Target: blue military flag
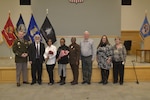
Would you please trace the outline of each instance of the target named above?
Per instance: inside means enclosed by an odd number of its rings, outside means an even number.
[[[54,29],[51,24],[47,16],[46,16],[45,20],[40,30],[40,31],[42,35],[46,42],[47,41],[49,40],[47,39],[51,39],[53,44],[54,43],[56,42],[56,38]]]
[[[40,32],[35,20],[33,15],[32,14],[28,28],[27,34],[30,38],[32,41],[33,43],[34,41],[34,35],[39,34],[40,36]]]
[[[24,37],[26,40],[29,40],[29,36],[27,34],[26,27],[23,19],[21,13],[20,16],[16,25],[16,32],[18,33],[20,31],[24,32],[25,33],[26,33]]]
[[[146,15],[145,18],[141,27],[140,32],[142,38],[144,39],[146,37],[150,35],[150,26]]]

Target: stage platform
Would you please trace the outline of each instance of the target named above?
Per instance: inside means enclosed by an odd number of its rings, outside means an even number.
[[[0,58],[0,83],[15,83],[16,77],[16,70],[15,65],[14,58],[10,59],[9,57],[5,58]],[[146,63],[136,62],[134,63],[135,67],[135,70],[139,81],[150,81],[150,63]],[[136,81],[135,73],[133,67],[133,63],[131,62],[136,60],[136,56],[134,55],[128,55],[126,60],[125,69],[125,74],[124,81],[127,82]],[[93,63],[92,78],[92,82],[99,82],[101,79],[100,73],[100,69],[97,67],[97,63],[95,60]],[[72,80],[72,73],[69,63],[67,66],[67,79],[66,77],[67,82],[73,81]],[[48,75],[46,69],[45,64],[43,64],[43,76],[42,78],[43,82],[48,82]],[[54,77],[55,81],[57,81],[59,80],[57,63],[54,70]],[[31,81],[31,68],[29,63],[28,65],[28,79],[30,83]],[[82,72],[81,65],[80,63],[79,74],[79,82],[82,82]],[[112,82],[112,68],[110,71],[109,82]]]

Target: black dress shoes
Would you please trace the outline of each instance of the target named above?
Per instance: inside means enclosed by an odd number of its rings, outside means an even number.
[[[17,87],[20,87],[20,83],[17,83]]]
[[[104,81],[101,81],[97,83],[101,84],[104,83],[102,82]]]
[[[61,83],[63,81],[61,80],[56,83]]]
[[[40,85],[43,83],[39,82],[37,83]]]
[[[29,82],[24,81],[23,84],[29,84]]]
[[[82,84],[85,84],[86,82],[87,81],[83,81]]]
[[[108,82],[106,81],[104,81],[103,84],[104,85],[108,84]]]
[[[31,85],[33,85],[37,82],[32,82]]]
[[[53,85],[55,83],[50,83],[49,81],[48,85]]]
[[[77,82],[72,82],[71,85],[77,85],[79,83]]]
[[[119,82],[113,82],[113,84],[117,84]]]
[[[92,82],[87,82],[88,85],[92,84],[90,83]]]
[[[123,85],[123,82],[120,82],[120,85]]]
[[[65,82],[61,82],[60,85],[62,85],[67,84]]]

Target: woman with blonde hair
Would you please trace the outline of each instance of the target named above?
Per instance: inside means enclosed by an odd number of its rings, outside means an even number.
[[[121,86],[122,84],[123,86],[124,74],[124,66],[126,59],[126,50],[125,46],[121,43],[121,41],[120,37],[116,37],[115,40],[115,45],[113,47],[113,54],[112,58],[113,66],[113,82],[114,84],[118,83],[118,74],[120,78],[119,82]]]

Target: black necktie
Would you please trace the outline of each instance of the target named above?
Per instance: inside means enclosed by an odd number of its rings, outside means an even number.
[[[36,51],[36,58],[39,58],[39,49],[38,44],[37,42]]]

